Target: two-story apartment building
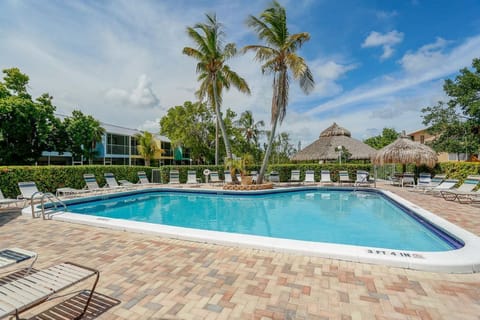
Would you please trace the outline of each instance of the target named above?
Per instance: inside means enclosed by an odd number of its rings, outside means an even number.
[[[97,155],[93,162],[94,164],[113,165],[143,165],[145,160],[138,154],[137,147],[137,141],[134,135],[142,134],[142,131],[106,123],[101,122],[101,126],[105,129],[105,133],[96,147]],[[188,154],[184,150],[182,154],[182,159],[178,159],[174,157],[175,153],[170,141],[167,137],[159,135],[154,135],[158,147],[162,149],[162,153],[158,152],[154,157],[151,164],[153,166],[166,165],[173,164],[174,161],[183,161],[188,160]],[[82,158],[74,158],[70,152],[58,153],[60,152],[48,152],[44,151],[38,162],[39,165],[65,165],[86,164]]]
[[[433,141],[436,137],[435,136],[428,133],[426,128],[424,128],[408,134],[408,136],[412,138],[412,140],[423,144]],[[437,154],[438,158],[438,162],[459,161],[465,161],[469,160],[466,153],[453,153],[441,152]]]

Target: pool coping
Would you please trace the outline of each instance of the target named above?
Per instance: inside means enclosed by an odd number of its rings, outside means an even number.
[[[361,190],[383,194],[407,209],[412,211],[446,232],[461,240],[465,245],[461,248],[449,251],[435,252],[421,252],[349,245],[295,240],[195,229],[119,219],[92,216],[60,211],[48,216],[54,220],[145,234],[177,239],[237,247],[265,250],[356,262],[388,265],[394,267],[428,271],[454,273],[473,273],[480,272],[480,238],[473,234],[422,208],[387,190],[368,188],[361,188]],[[214,189],[185,189],[160,187],[147,189],[129,190],[113,194],[113,196],[121,196],[141,192],[171,191],[213,193],[220,194],[260,194],[271,193],[265,190],[251,191],[230,191]],[[333,187],[294,187],[274,189],[273,193],[304,190],[343,190],[352,188]],[[66,203],[92,201],[112,196],[112,194],[101,194],[87,197],[71,199]],[[31,210],[28,206],[21,213],[31,215]]]

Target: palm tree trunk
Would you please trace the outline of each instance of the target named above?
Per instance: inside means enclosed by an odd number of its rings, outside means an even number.
[[[215,109],[216,114],[218,123],[220,127],[225,145],[226,153],[228,159],[232,159],[232,156],[230,144],[227,135],[225,127],[223,120],[222,116],[221,118],[220,108],[218,104],[218,98],[217,100],[218,95],[216,83],[216,75],[214,75],[213,78],[213,89]]]
[[[216,116],[216,122],[215,139],[215,163],[216,167],[218,165],[219,151],[219,142],[218,135],[219,127],[218,116]]]
[[[271,154],[274,142],[277,127],[280,117],[282,108],[284,108],[286,87],[287,84],[286,79],[286,69],[285,69],[274,75],[273,84],[272,109],[272,114],[274,116],[271,133],[268,144],[260,171],[259,175],[257,178],[257,183],[259,184],[263,183],[263,178],[267,168]]]
[[[268,166],[270,156],[272,151],[272,147],[274,143],[274,139],[277,126],[278,122],[278,116],[279,114],[277,112],[277,116],[272,125],[271,135],[270,136],[266,152],[265,153],[261,168],[259,174],[257,178],[257,184],[262,184],[263,182],[263,178],[265,174],[267,166]]]

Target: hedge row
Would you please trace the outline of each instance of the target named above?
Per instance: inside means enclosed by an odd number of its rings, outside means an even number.
[[[95,175],[100,186],[105,185],[104,172],[112,172],[118,180],[123,179],[134,182],[138,182],[137,171],[145,171],[149,177],[152,168],[137,166],[130,167],[126,166],[107,166],[99,165],[97,166],[18,166],[0,167],[0,188],[5,196],[13,198],[20,194],[17,183],[23,181],[34,181],[40,191],[55,193],[56,189],[63,187],[70,187],[80,189],[86,187],[83,178],[83,174],[88,173],[96,174]]]
[[[86,165],[84,166],[18,166],[0,167],[0,188],[5,196],[13,198],[20,194],[18,187],[18,182],[25,181],[34,181],[40,191],[55,193],[56,189],[64,187],[70,187],[80,189],[85,187],[85,183],[83,178],[83,174],[90,173],[95,175],[100,186],[105,185],[104,173],[109,172],[114,174],[117,180],[127,180],[135,183],[139,180],[137,175],[138,171],[145,171],[150,180],[152,176],[152,170],[158,170],[160,176],[156,176],[156,182],[168,183],[170,170],[174,169],[179,170],[181,183],[187,182],[187,170],[195,170],[198,178],[205,182],[204,170],[218,171],[221,179],[224,179],[224,166],[163,166],[159,168],[136,166],[114,166],[92,165]],[[320,177],[320,170],[325,169],[331,170],[334,175],[339,171],[334,165],[302,164],[298,165],[272,165],[268,172],[274,170],[279,172],[280,177],[280,181],[289,181],[292,169],[300,169],[302,180],[306,170],[315,170],[317,178]],[[348,168],[353,176],[356,169],[370,169],[370,165],[345,165],[342,169]],[[247,167],[248,172],[261,170],[259,166],[251,166]]]
[[[205,181],[203,173],[206,168],[212,171],[218,171],[220,178],[224,180],[224,166],[163,166],[159,168],[136,166],[117,166],[90,165],[86,166],[18,166],[0,167],[0,188],[5,196],[13,198],[20,194],[17,183],[23,181],[35,181],[40,191],[53,193],[60,187],[85,188],[83,174],[90,173],[95,175],[100,186],[105,185],[104,173],[109,172],[113,173],[117,180],[127,180],[134,183],[138,182],[137,171],[145,171],[150,180],[152,176],[152,170],[158,170],[160,175],[155,182],[167,183],[169,179],[169,172],[173,169],[179,170],[180,176],[180,182],[185,183],[187,179],[187,170],[195,170],[198,178]],[[280,181],[289,181],[292,169],[300,169],[302,180],[307,170],[314,170],[317,182],[320,179],[320,170],[330,170],[333,181],[338,181],[338,172],[342,170],[348,170],[351,179],[355,179],[356,170],[368,170],[373,176],[373,168],[371,164],[336,164],[332,163],[320,164],[310,164],[280,164],[270,165],[267,172],[275,171],[279,172]],[[438,164],[430,173],[445,173],[447,177],[458,179],[462,181],[469,175],[480,175],[480,162],[449,162]],[[247,171],[259,171],[260,166],[248,166]],[[416,168],[417,173],[421,171],[426,171],[426,168]],[[408,170],[414,171],[409,165]]]

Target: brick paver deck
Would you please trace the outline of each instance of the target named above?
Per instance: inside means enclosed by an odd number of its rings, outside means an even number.
[[[450,274],[416,271],[390,267],[248,249],[243,249],[163,238],[53,221],[46,221],[20,216],[17,210],[0,212],[0,247],[16,246],[39,252],[39,259],[36,266],[40,268],[64,261],[73,261],[100,269],[101,276],[97,291],[122,302],[102,315],[101,319],[343,319],[480,319],[480,274]],[[403,197],[445,218],[471,232],[480,235],[480,207],[448,202],[442,199],[406,191],[402,188],[386,186],[391,190]],[[31,315],[44,310],[48,305],[44,304],[32,310]]]

